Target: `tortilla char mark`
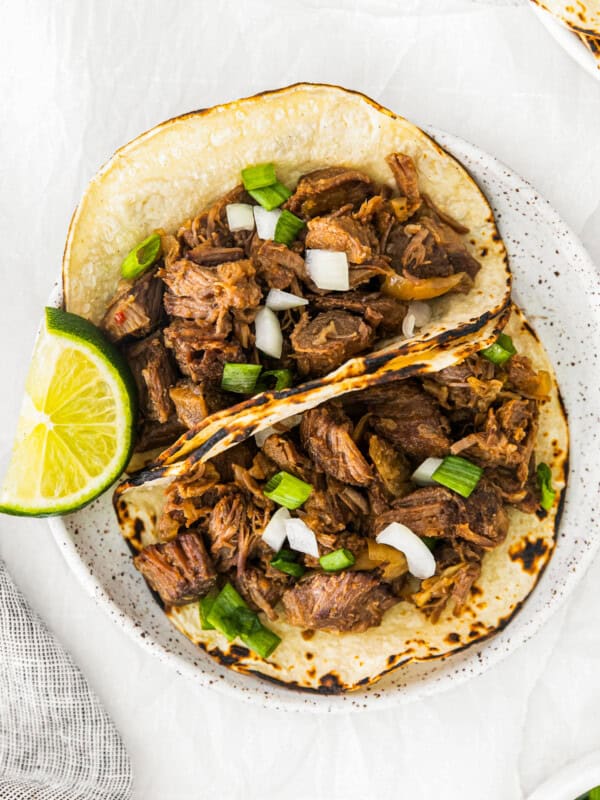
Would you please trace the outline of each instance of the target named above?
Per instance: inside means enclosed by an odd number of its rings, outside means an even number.
[[[539,572],[540,564],[545,562],[550,548],[548,542],[542,538],[536,538],[534,541],[529,539],[517,543],[510,548],[509,555],[512,560],[521,562],[523,570],[533,575]]]

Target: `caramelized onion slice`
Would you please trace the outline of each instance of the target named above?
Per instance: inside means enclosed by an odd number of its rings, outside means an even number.
[[[466,291],[473,284],[470,278],[464,271],[445,277],[436,277],[420,279],[416,278],[410,279],[403,275],[391,275],[386,278],[381,288],[383,294],[405,301],[433,299],[452,291]]]

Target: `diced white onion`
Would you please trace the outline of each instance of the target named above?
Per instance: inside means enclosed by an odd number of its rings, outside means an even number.
[[[286,310],[302,306],[308,304],[308,300],[291,293],[276,289],[270,289],[266,299],[266,306],[276,311]]]
[[[442,463],[443,459],[433,457],[429,457],[419,466],[411,476],[411,480],[415,483],[420,486],[436,485],[436,483],[432,477],[434,473]]]
[[[430,321],[432,313],[430,305],[421,301],[412,301],[408,307],[408,314],[412,314],[415,320],[414,325],[417,329],[425,325]]]
[[[285,524],[290,518],[289,510],[285,507],[281,507],[273,514],[269,522],[262,533],[262,538],[265,543],[275,551],[279,551],[284,543],[287,534]]]
[[[258,349],[274,358],[280,358],[282,353],[283,337],[279,321],[276,314],[270,308],[262,307],[258,312],[255,319],[255,344]]]
[[[431,577],[435,574],[436,564],[434,556],[422,539],[406,526],[396,522],[392,522],[375,538],[378,543],[391,546],[405,555],[410,573],[416,577],[423,580]]]
[[[275,229],[279,218],[282,212],[278,209],[276,210],[268,211],[260,206],[254,206],[253,209],[254,217],[256,224],[256,228],[258,235],[261,239],[273,239],[275,234]]]
[[[300,424],[303,415],[297,415],[293,415],[277,422],[275,426],[270,426],[256,433],[254,437],[256,444],[261,449],[264,443],[272,434],[290,430]]]
[[[243,203],[233,203],[226,206],[226,213],[229,229],[233,232],[243,230],[254,230],[255,223],[252,205]]]
[[[349,291],[349,268],[346,253],[319,249],[307,249],[305,255],[305,263],[309,275],[318,288],[326,290],[343,291]]]
[[[318,546],[315,534],[303,521],[297,518],[293,518],[285,521],[285,528],[290,548],[314,557],[318,559],[319,555]]]
[[[408,311],[402,322],[402,332],[405,337],[408,338],[412,336],[414,332],[415,324],[415,316]]]

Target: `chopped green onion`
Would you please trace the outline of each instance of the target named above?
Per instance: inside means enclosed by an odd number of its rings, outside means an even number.
[[[305,223],[295,215],[287,210],[283,210],[276,224],[274,236],[274,241],[284,244],[288,246],[292,244]]]
[[[320,557],[319,562],[321,566],[325,571],[332,572],[336,572],[351,566],[355,563],[355,558],[352,552],[344,548],[342,548]]]
[[[216,598],[208,615],[208,623],[225,635],[230,642],[237,636],[252,650],[263,658],[267,658],[279,644],[281,640],[277,635],[262,624],[256,613],[250,610],[242,598],[230,583],[227,583]]]
[[[540,504],[545,510],[549,511],[552,507],[554,503],[556,495],[556,491],[552,489],[552,473],[550,468],[547,464],[542,462],[537,467],[537,480],[541,495]]]
[[[262,369],[262,365],[249,364],[226,362],[224,366],[223,374],[221,382],[221,390],[242,394],[250,394],[254,393],[257,381]]]
[[[233,640],[239,633],[239,627],[235,617],[236,610],[247,607],[245,602],[231,584],[227,582],[214,601],[212,607],[207,616],[208,623],[227,637],[229,641]]]
[[[430,551],[433,551],[436,546],[439,540],[435,537],[427,537],[423,536],[425,537],[420,537],[423,543],[427,546]]]
[[[307,483],[284,471],[281,471],[274,475],[267,483],[264,490],[264,494],[270,499],[279,504],[289,509],[295,509],[301,506],[308,498],[312,491],[312,486]]]
[[[492,345],[480,351],[482,355],[493,363],[499,366],[507,362],[517,351],[510,336],[502,333]]]
[[[456,456],[448,456],[443,459],[442,463],[435,471],[432,476],[433,480],[442,485],[455,491],[463,497],[468,498],[476,487],[483,473],[483,469],[464,458]]]
[[[283,558],[279,555],[271,561],[270,565],[274,568],[282,572],[290,575],[299,579],[305,573],[305,569],[302,564]]]
[[[257,392],[270,390],[279,391],[292,386],[292,372],[288,369],[280,369],[278,370],[268,370],[262,373],[259,378],[255,387]]]
[[[290,549],[285,548],[281,548],[276,554],[275,558],[284,560],[290,562],[294,562],[298,560],[299,554],[298,552]]]
[[[292,192],[278,181],[271,185],[253,190],[249,190],[249,195],[264,208],[268,211],[278,207],[290,197]]]
[[[154,264],[160,255],[161,245],[161,238],[159,234],[153,233],[133,249],[131,250],[122,263],[121,268],[121,273],[124,278],[128,280],[132,280],[136,278]]]
[[[254,190],[270,186],[277,182],[274,163],[265,163],[247,167],[241,171],[242,180],[244,187],[247,191]]]
[[[199,600],[199,611],[202,630],[210,630],[215,628],[208,620],[208,617],[218,594],[218,589],[213,589],[204,597]]]

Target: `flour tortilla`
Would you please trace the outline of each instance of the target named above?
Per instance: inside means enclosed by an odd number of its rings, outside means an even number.
[[[316,633],[307,641],[301,630],[280,619],[276,622],[265,621],[282,639],[282,643],[265,662],[235,642],[231,644],[218,632],[201,630],[197,603],[167,610],[168,617],[180,631],[223,664],[239,672],[257,675],[293,688],[322,692],[349,691],[372,683],[389,671],[412,661],[423,661],[461,650],[492,635],[507,624],[534,588],[553,551],[566,480],[568,455],[568,427],[552,367],[537,337],[518,310],[514,309],[505,331],[511,335],[519,353],[530,357],[535,368],[547,370],[553,376],[551,396],[541,406],[535,458],[550,465],[558,498],[553,510],[542,518],[509,509],[510,529],[506,542],[485,555],[482,572],[463,614],[456,619],[448,608],[436,624],[432,624],[412,603],[402,601],[386,613],[382,625],[359,634]],[[185,474],[199,458],[196,453],[181,463],[148,471],[123,484],[115,493],[115,507],[122,531],[136,549],[156,541],[156,524],[163,502],[165,486],[177,475]],[[416,372],[434,372],[447,365],[448,352],[433,351]],[[206,460],[232,444],[223,438],[204,448],[199,457]],[[232,419],[236,441],[242,436],[237,420]],[[245,435],[254,432],[251,423]]]
[[[486,198],[463,167],[422,130],[361,94],[330,85],[300,84],[175,118],[156,126],[119,150],[90,183],[72,219],[64,254],[63,279],[66,309],[98,324],[118,284],[122,260],[132,248],[157,228],[172,233],[240,182],[240,170],[251,163],[275,162],[279,179],[293,188],[301,175],[322,167],[341,164],[362,170],[378,182],[396,188],[385,157],[396,150],[410,155],[416,163],[421,188],[441,210],[469,229],[464,242],[482,267],[469,294],[451,294],[431,301],[432,320],[408,339],[400,336],[378,345],[377,352],[352,359],[328,377],[311,383],[312,387],[373,371],[392,358],[453,342],[466,336],[477,342],[490,321],[497,319],[509,305],[511,280],[506,252]],[[175,461],[200,445],[191,433],[183,443],[185,450],[176,452]]]

